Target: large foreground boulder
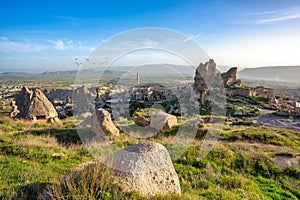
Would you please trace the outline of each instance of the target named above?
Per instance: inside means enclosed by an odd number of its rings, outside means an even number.
[[[161,111],[162,112],[156,112],[155,114],[151,115],[150,126],[152,128],[154,128],[158,130],[170,130],[175,126],[177,125],[177,120],[176,116],[171,115]]]
[[[98,121],[103,132],[107,135],[113,135],[117,136],[119,135],[119,131],[116,127],[112,121],[111,116],[109,112],[102,108],[100,108],[96,110],[96,114],[97,120]]]
[[[139,191],[142,195],[147,197],[154,196],[157,194],[165,195],[170,194],[176,194],[181,195],[181,191],[178,177],[172,163],[171,159],[167,150],[163,145],[157,143],[151,142],[147,142],[138,144],[132,146],[118,151],[108,158],[105,162],[106,165],[111,168],[115,170],[115,177],[118,183],[121,183],[124,187],[124,191],[131,191],[135,190]]]
[[[38,89],[29,90],[28,88],[24,86],[20,93],[18,93],[15,97],[15,101],[11,105],[13,109],[11,113],[11,116],[17,118],[22,118],[31,120],[44,119],[50,121],[59,122],[58,115],[57,111],[56,110],[52,104],[42,92]]]
[[[70,173],[63,177],[60,183],[49,188],[39,199],[58,199],[63,196],[74,197],[78,198],[78,195],[82,195],[82,199],[86,193],[98,199],[103,199],[103,193],[111,193],[111,199],[118,199],[129,194],[133,191],[138,191],[141,195],[149,198],[154,196],[157,194],[166,195],[170,194],[181,195],[181,190],[178,177],[176,173],[167,150],[163,145],[151,142],[145,142],[117,151],[105,160],[103,164],[98,161],[93,161],[84,163],[77,167]]]

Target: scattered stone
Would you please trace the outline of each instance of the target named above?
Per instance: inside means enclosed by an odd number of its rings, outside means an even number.
[[[60,159],[64,157],[65,155],[62,153],[53,153],[52,156],[52,158],[55,158]]]
[[[146,142],[144,143],[137,144],[122,150],[118,151],[107,159],[105,163],[115,171],[115,175],[117,182],[120,182],[124,187],[124,191],[131,191],[135,190],[139,191],[143,195],[149,197],[154,196],[157,194],[165,195],[170,194],[176,194],[181,195],[181,191],[178,177],[172,163],[171,159],[167,150],[163,145],[157,143],[151,142]]]
[[[55,118],[49,118],[48,117],[47,122],[53,124],[57,123],[60,124],[61,122],[58,117],[53,117]]]
[[[143,126],[148,126],[150,123],[150,121],[144,117],[140,116],[138,116],[134,118],[133,119],[136,125]]]
[[[151,114],[150,127],[153,128],[154,128],[158,130],[170,130],[175,126],[177,125],[177,120],[176,116],[171,115],[161,111],[156,113],[152,115]]]
[[[117,136],[119,135],[119,131],[113,123],[111,117],[110,113],[104,109],[102,108],[100,108],[96,110],[96,116],[102,130],[105,134],[109,135],[113,135]]]
[[[285,169],[294,165],[295,166],[300,167],[300,156],[295,156],[297,157],[288,156],[278,155],[273,158],[274,165],[275,164],[282,169]]]

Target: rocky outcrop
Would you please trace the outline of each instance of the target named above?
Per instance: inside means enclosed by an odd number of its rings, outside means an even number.
[[[171,115],[164,112],[156,112],[155,114],[151,115],[150,123],[150,127],[159,130],[170,130],[175,126],[177,125],[177,120],[176,116]]]
[[[219,73],[216,67],[216,62],[215,64],[214,60],[210,59],[209,61],[204,64],[202,63],[198,66],[195,73],[194,82],[194,89],[197,91],[204,91],[208,89],[207,82],[209,77],[212,76],[214,77],[215,76]]]
[[[56,89],[52,90],[44,90],[43,92],[50,101],[53,102],[59,100],[64,101],[68,103],[72,103],[71,99],[70,98],[72,95],[73,90],[72,92],[72,90],[62,89]]]
[[[160,194],[164,195],[169,194],[181,194],[181,191],[178,177],[174,168],[168,152],[166,148],[162,145],[157,143],[151,142],[146,142],[144,143],[137,144],[122,150],[120,150],[115,153],[106,160],[105,164],[111,168],[114,169],[115,173],[116,181],[124,186],[124,190],[127,191],[137,190],[143,195],[149,197],[157,195],[155,194]]]
[[[201,101],[202,106],[203,105],[207,102],[208,98],[208,90],[214,85],[214,81],[223,81],[221,80],[216,80],[216,79],[220,73],[219,72],[217,69],[216,64],[214,61],[215,60],[210,59],[209,61],[204,64],[202,63],[198,66],[195,73],[194,82],[194,90],[196,94]]]
[[[226,86],[237,86],[241,85],[241,80],[236,78],[237,71],[237,67],[232,67],[234,68],[230,68],[227,72],[221,74],[222,79],[223,79],[225,87]]]
[[[104,109],[102,108],[100,108],[96,110],[96,114],[97,120],[103,132],[107,135],[113,135],[117,136],[119,135],[119,131],[113,123],[111,117],[110,113]]]
[[[72,102],[74,107],[74,110],[76,110],[75,114],[80,115],[83,113],[87,112],[91,112],[94,109],[95,105],[95,94],[90,91],[94,89],[89,89],[86,85],[82,85],[82,86],[77,88],[73,90],[72,98]]]
[[[18,118],[22,118],[31,120],[44,119],[49,120],[54,122],[58,122],[59,121],[58,116],[58,112],[57,114],[56,110],[52,104],[42,92],[38,89],[29,90],[28,88],[24,86],[20,93],[15,96],[15,104],[12,104],[13,110],[13,112],[16,112],[16,108],[19,112],[15,117]]]

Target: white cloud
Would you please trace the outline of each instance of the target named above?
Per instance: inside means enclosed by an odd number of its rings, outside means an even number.
[[[8,38],[6,37],[1,37],[1,40],[6,41],[8,41]]]
[[[90,52],[90,49],[95,47],[92,47],[86,44],[85,42],[79,41],[74,42],[73,40],[64,40],[66,39],[60,40],[52,40],[48,39],[46,41],[54,45],[50,47],[54,48],[55,50],[66,51],[86,51]]]
[[[45,40],[47,41],[53,44],[54,44],[54,48],[58,50],[65,50],[65,45],[63,41],[61,40]]]
[[[261,24],[265,23],[276,22],[289,20],[294,19],[298,19],[300,18],[300,14],[296,15],[290,15],[279,17],[272,18],[266,19],[264,19],[257,22]]]
[[[267,11],[260,12],[256,13],[253,14],[255,15],[262,16],[262,18],[258,20],[257,19],[257,24],[263,24],[270,23],[279,22],[296,19],[300,19],[300,7],[289,7],[291,8],[282,9]]]
[[[44,50],[48,50],[69,51],[77,51],[90,53],[91,51],[95,49],[95,46],[88,45],[84,42],[79,41],[79,42],[71,40],[53,40],[49,39],[44,41],[49,42],[47,43],[43,42],[39,43],[33,42],[29,40],[25,39],[18,41],[9,40],[7,37],[2,36],[1,38],[0,36],[0,52],[5,53],[22,53],[39,52]]]
[[[33,43],[29,41],[19,42],[15,41],[11,41],[4,37],[1,37],[0,46],[0,52],[9,53],[23,53],[34,52],[38,52],[43,50],[47,48],[46,46],[38,44]]]

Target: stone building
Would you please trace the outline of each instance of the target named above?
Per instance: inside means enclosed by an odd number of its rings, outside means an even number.
[[[176,98],[177,97],[173,94],[172,93],[171,89],[167,88],[162,85],[154,83],[149,83],[147,84],[143,84],[136,86],[131,89],[132,96],[132,100],[154,101],[161,101],[159,100],[165,101],[163,100],[168,101],[175,100]]]
[[[231,96],[255,96],[255,92],[254,89],[250,88],[236,88],[232,89],[226,90],[226,95]]]
[[[300,102],[295,102],[295,114],[296,116],[300,116]]]
[[[275,93],[273,88],[266,88],[262,86],[257,86],[259,87],[254,88],[254,96],[263,97],[273,99],[271,98],[275,98]]]

